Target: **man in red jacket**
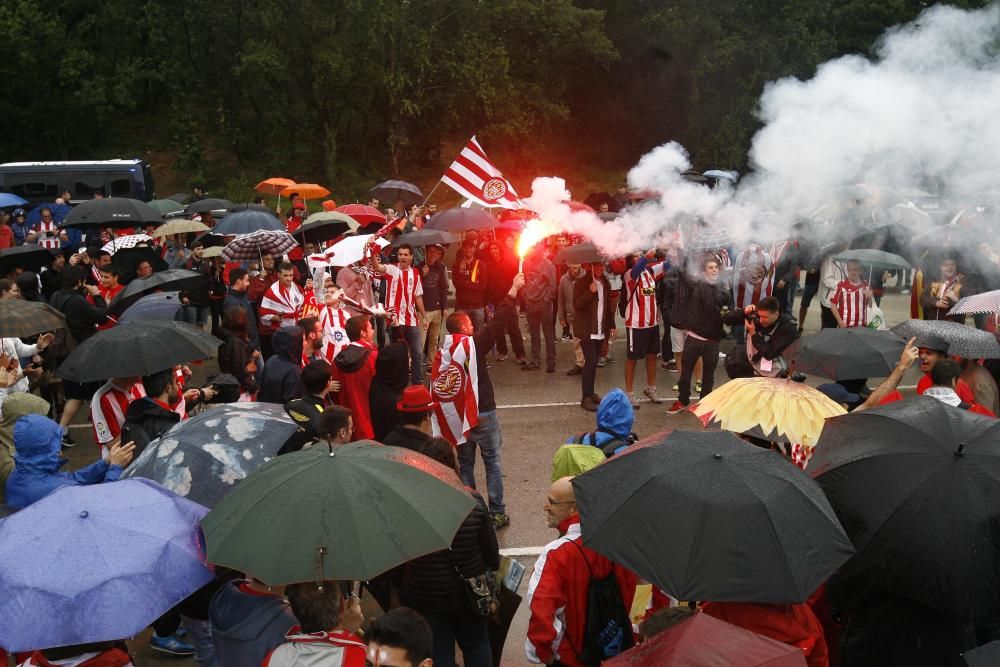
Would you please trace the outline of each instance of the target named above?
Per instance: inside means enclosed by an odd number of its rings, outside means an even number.
[[[569,667],[584,667],[578,654],[586,644],[585,634],[587,614],[588,589],[591,578],[605,578],[613,571],[616,577],[626,612],[631,608],[637,579],[635,575],[582,544],[579,518],[571,477],[563,477],[553,483],[549,490],[545,506],[548,527],[559,529],[560,537],[546,546],[536,562],[527,593],[527,601],[531,612],[525,646],[526,658],[533,663],[550,664],[558,662]]]
[[[374,342],[375,331],[370,317],[366,315],[360,315],[349,318],[345,326],[345,330],[350,341],[334,359],[334,369],[333,378],[340,382],[340,391],[335,394],[335,402],[351,410],[354,426],[354,436],[357,440],[374,438],[374,432],[371,418],[369,394],[378,352]]]

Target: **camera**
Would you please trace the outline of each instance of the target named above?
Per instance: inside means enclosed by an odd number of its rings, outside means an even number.
[[[754,307],[753,309],[749,309],[744,312],[744,318],[747,324],[751,324],[755,327],[760,326],[760,316],[758,311]]]

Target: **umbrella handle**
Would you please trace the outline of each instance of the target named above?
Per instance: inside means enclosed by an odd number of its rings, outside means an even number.
[[[317,548],[315,570],[316,582],[318,591],[322,592],[324,589],[323,583],[325,580],[323,566],[323,559],[327,551],[327,547],[321,546]]]

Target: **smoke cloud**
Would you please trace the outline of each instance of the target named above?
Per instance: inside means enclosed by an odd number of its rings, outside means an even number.
[[[681,175],[692,163],[683,146],[673,142],[654,148],[627,174],[632,190],[656,192],[655,197],[629,209],[614,221],[605,222],[588,213],[575,212],[563,202],[570,197],[561,178],[537,178],[527,203],[551,229],[585,234],[611,257],[673,242],[678,223],[699,218],[726,232],[736,246],[785,238],[797,216],[808,215],[827,206],[824,215],[833,215],[831,203],[844,199],[843,190],[864,183],[882,191],[868,205],[886,207],[913,196],[914,192],[935,192],[958,206],[973,204],[972,193],[1000,188],[1000,4],[977,11],[938,6],[926,10],[912,23],[890,29],[879,39],[873,59],[852,55],[827,62],[807,81],[787,77],[767,85],[758,110],[764,126],[754,137],[750,151],[751,173],[736,187],[711,189],[685,180]]]

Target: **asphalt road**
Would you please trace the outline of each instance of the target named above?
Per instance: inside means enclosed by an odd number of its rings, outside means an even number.
[[[551,375],[541,371],[521,371],[512,358],[489,369],[495,387],[500,421],[503,433],[503,456],[505,499],[512,524],[499,532],[500,547],[527,567],[521,591],[523,596],[537,552],[557,535],[546,527],[542,506],[550,480],[552,458],[557,449],[570,435],[595,429],[594,414],[579,408],[580,378],[564,375],[573,363],[572,344],[557,342],[557,372]],[[664,404],[656,405],[644,401],[636,412],[635,433],[643,437],[668,429],[682,428],[699,429],[701,424],[691,414],[666,415],[666,408],[676,395],[671,389],[679,377],[674,373],[658,370],[657,385]],[[504,654],[504,665],[526,665],[522,649],[527,626],[527,613],[523,604],[511,628]],[[598,370],[597,391],[602,395],[611,388],[623,386],[624,342],[613,343],[612,355],[618,361]],[[95,460],[97,453],[89,427],[82,421],[72,432],[79,445],[67,452],[71,469]],[[193,661],[161,658],[148,649],[148,633],[135,639],[133,644],[137,665],[194,665]],[[909,296],[891,294],[882,301],[882,308],[889,322],[895,323],[908,318]],[[805,332],[819,330],[819,306],[814,301]],[[196,383],[216,369],[210,360],[200,367],[194,367]],[[727,380],[720,361],[716,376],[716,387]],[[480,489],[485,489],[481,461],[476,465]],[[911,370],[903,385],[916,384],[916,372]],[[638,369],[636,388],[644,387],[644,371]],[[733,346],[732,340],[725,340],[722,347],[724,352]],[[821,378],[808,378],[813,385],[828,381]]]

